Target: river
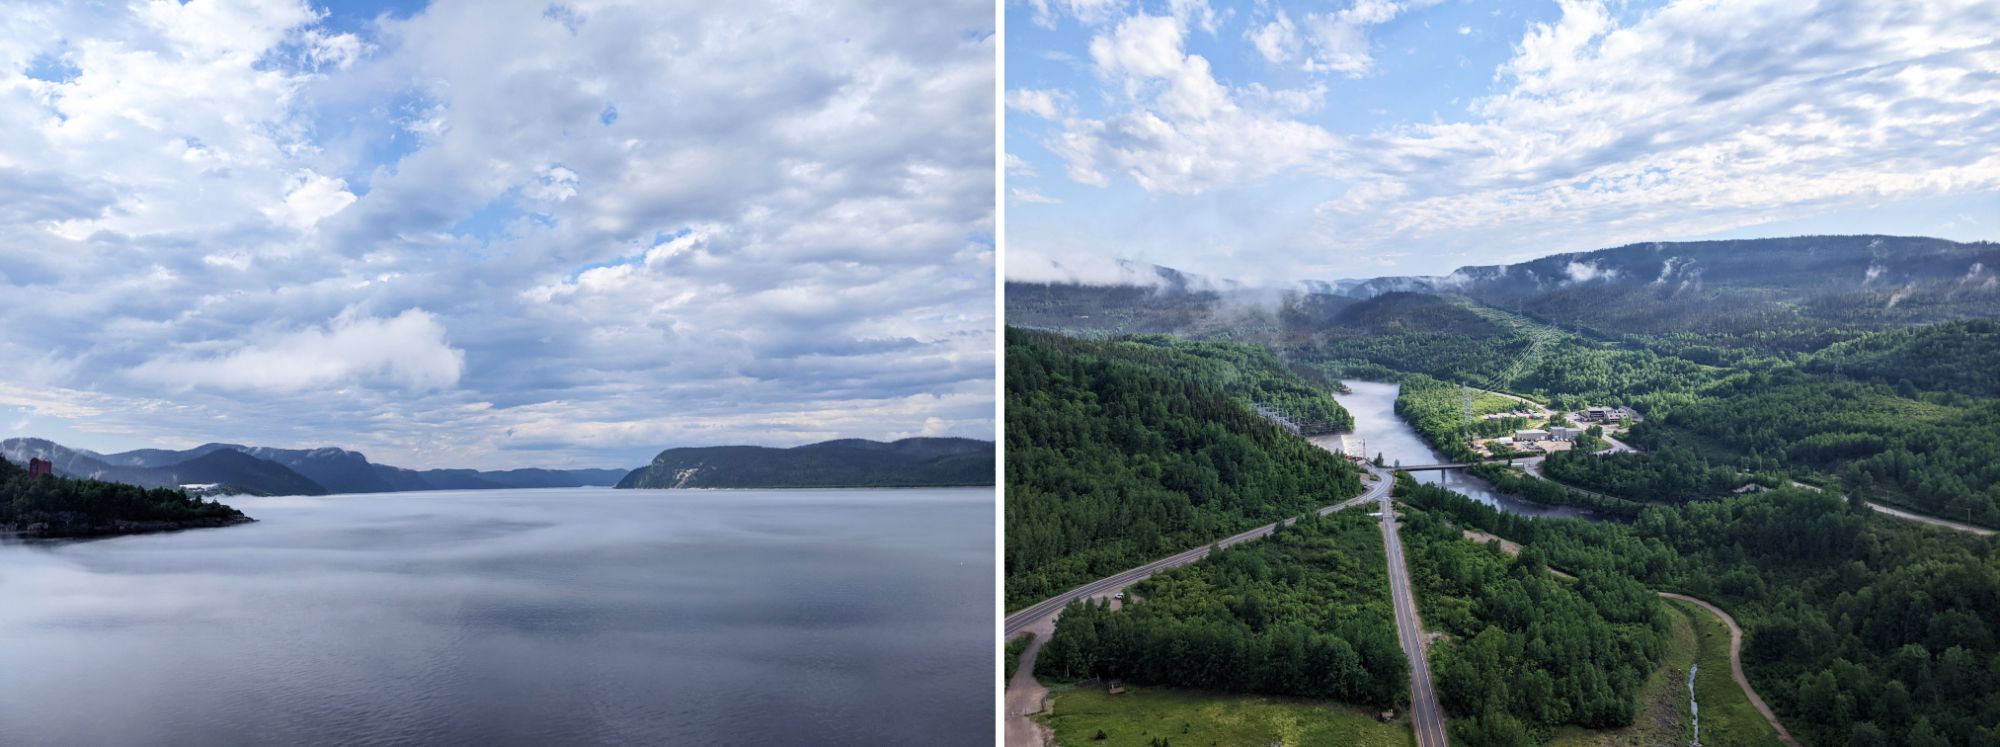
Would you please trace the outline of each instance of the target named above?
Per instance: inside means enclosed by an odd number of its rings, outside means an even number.
[[[1354,417],[1355,432],[1312,437],[1312,441],[1322,447],[1372,459],[1379,452],[1389,464],[1401,463],[1411,465],[1444,463],[1450,461],[1432,449],[1412,427],[1396,414],[1394,404],[1400,386],[1393,383],[1350,381],[1344,383],[1351,391],[1346,394],[1335,394],[1335,399]],[[1567,518],[1597,518],[1591,512],[1575,508],[1534,503],[1498,492],[1490,483],[1459,470],[1413,472],[1420,482],[1440,485],[1506,512],[1531,516]]]
[[[0,545],[0,745],[479,744],[729,744],[920,745],[983,743],[993,734],[994,490],[626,491],[587,488],[228,499],[258,524],[81,542]]]

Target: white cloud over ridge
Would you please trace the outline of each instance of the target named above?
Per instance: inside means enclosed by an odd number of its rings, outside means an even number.
[[[1546,19],[1510,27],[1493,21],[1445,22],[1420,34],[1408,28],[1454,6],[1365,0],[1323,6],[1244,2],[1241,27],[1199,45],[1185,22],[1136,10],[1089,24],[1095,90],[1076,86],[1075,100],[1106,102],[1069,115],[1043,143],[1076,184],[1113,190],[1136,187],[1160,206],[1162,223],[1212,204],[1219,211],[1271,203],[1280,189],[1322,192],[1311,208],[1242,219],[1244,223],[1288,225],[1282,235],[1246,238],[1258,266],[1359,273],[1370,260],[1445,254],[1472,265],[1640,241],[1697,237],[1909,203],[2000,193],[2000,96],[1991,83],[2000,72],[2000,6],[1970,0],[1904,3],[1669,0],[1650,8],[1591,0],[1559,0]],[[1466,60],[1459,51],[1487,38],[1512,40],[1484,90],[1468,89],[1444,116],[1371,110],[1376,119],[1359,117],[1349,96],[1361,79]],[[1213,273],[1215,234],[1161,232],[1101,251]],[[1411,45],[1390,57],[1374,36],[1399,23]],[[1250,59],[1251,68],[1220,77],[1207,62],[1207,57]],[[1022,242],[1064,239],[1017,227],[1009,235]],[[1450,271],[1447,264],[1407,268],[1423,273]],[[1303,232],[1288,228],[1295,216],[1311,223]],[[1017,242],[1010,250],[1050,250]]]
[[[300,0],[195,3],[31,4],[0,17],[0,323],[0,382],[30,382],[59,400],[151,402],[144,408],[107,407],[91,423],[0,401],[0,423],[25,412],[31,428],[114,430],[149,443],[224,440],[286,446],[343,445],[403,466],[633,465],[667,445],[784,443],[929,431],[992,438],[993,36],[991,7],[981,2],[688,6],[642,3],[436,2],[414,15],[327,19]]]

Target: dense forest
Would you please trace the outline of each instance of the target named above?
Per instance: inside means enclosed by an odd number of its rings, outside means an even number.
[[[57,477],[30,478],[25,468],[0,458],[0,530],[15,531],[43,537],[86,536],[202,526],[216,526],[248,520],[240,511],[223,504],[189,496],[179,490],[164,488],[147,489],[125,484]]]
[[[1553,452],[1541,464],[1541,472],[1551,480],[1590,491],[1639,501],[1674,503],[1725,496],[1751,483],[1750,478],[1737,469],[1709,464],[1706,460],[1682,450],[1671,450],[1655,453],[1617,453],[1597,455],[1577,451]],[[1766,477],[1761,480],[1767,488],[1783,484],[1777,477]]]
[[[1401,381],[1398,412],[1443,453],[1454,460],[1470,456],[1461,443],[1515,425],[1500,419],[1467,424],[1461,386],[1511,391],[1569,410],[1580,405],[1631,405],[1647,416],[1626,438],[1641,454],[1562,453],[1544,461],[1541,472],[1557,482],[1534,480],[1496,465],[1475,470],[1502,490],[1540,502],[1584,506],[1630,523],[1530,519],[1495,511],[1436,487],[1413,490],[1407,545],[1447,571],[1426,582],[1426,617],[1449,629],[1434,668],[1463,743],[1509,744],[1546,737],[1553,723],[1617,724],[1633,673],[1652,660],[1631,629],[1607,651],[1633,655],[1622,669],[1586,655],[1600,676],[1583,676],[1593,697],[1568,700],[1561,714],[1538,708],[1561,699],[1525,696],[1527,661],[1548,644],[1598,625],[1580,611],[1600,600],[1544,602],[1562,591],[1586,597],[1614,587],[1631,605],[1598,610],[1605,625],[1640,629],[1657,638],[1653,621],[1637,616],[1636,583],[1704,598],[1726,608],[1747,631],[1744,661],[1755,686],[1801,740],[1812,745],[2000,745],[2000,540],[1950,533],[1867,511],[1862,500],[2000,527],[2000,285],[1968,280],[1990,275],[2000,244],[1961,244],[1913,237],[1795,237],[1762,241],[1653,244],[1559,256],[1502,268],[1466,268],[1448,279],[1392,278],[1325,288],[1339,299],[1260,319],[1242,338],[1267,342],[1280,360],[1327,377]],[[1523,543],[1519,561],[1455,540],[1450,528],[1413,528],[1447,520]],[[1511,630],[1509,599],[1571,610],[1557,624]],[[1575,581],[1511,583],[1542,563],[1578,576]],[[1220,337],[1229,327],[1217,312],[1177,331]],[[1573,276],[1577,262],[1598,270],[1595,281]],[[1790,487],[1794,479],[1827,488],[1824,492]]]
[[[1644,504],[1610,495],[1595,494],[1571,488],[1559,483],[1533,477],[1515,468],[1494,463],[1472,465],[1467,472],[1487,481],[1501,492],[1540,504],[1580,507],[1605,516],[1634,517],[1644,508]]]
[[[1357,511],[1323,516],[1311,515],[1265,538],[1232,546],[1193,564],[1159,574],[1129,589],[1138,602],[1116,611],[1088,602],[1071,603],[1036,661],[1036,676],[1060,682],[1092,677],[1123,678],[1139,683],[1223,691],[1311,697],[1388,707],[1406,700],[1409,674],[1390,613],[1382,541],[1377,521]]]
[[[1163,335],[1142,335],[1122,339],[1128,342],[1165,348],[1185,354],[1179,364],[1201,380],[1212,384],[1240,400],[1270,407],[1301,423],[1312,424],[1307,433],[1350,431],[1353,427],[1353,417],[1330,396],[1326,389],[1305,381],[1300,375],[1283,364],[1265,346],[1240,343],[1192,342]]]
[[[1809,371],[1842,375],[1854,379],[1898,386],[1904,390],[1952,391],[1975,396],[2000,396],[2000,327],[2000,323],[1992,319],[1973,319],[1920,327],[1878,332],[1826,347],[1804,358],[1801,365]]]
[[[1401,381],[1412,374],[1422,374],[1448,382],[1519,393],[1568,409],[1595,404],[1633,406],[1645,410],[1692,401],[1696,389],[1726,373],[1723,369],[1660,353],[1639,345],[1591,339],[1462,299],[1397,292],[1358,303],[1343,312],[1343,318],[1362,317],[1369,321],[1354,327],[1333,327],[1296,340],[1283,350],[1289,359],[1320,368],[1332,377]],[[1401,324],[1385,320],[1399,314],[1411,317]]]
[[[1991,625],[2000,618],[2000,539],[1974,537],[1880,516],[1828,494],[1789,488],[1715,501],[1648,509],[1631,525],[1513,516],[1441,489],[1411,491],[1404,499],[1450,520],[1520,542],[1555,568],[1575,573],[1606,572],[1630,575],[1657,589],[1679,591],[1713,601],[1727,609],[1747,631],[1743,659],[1753,684],[1800,739],[1809,745],[2000,745],[2000,647]]]
[[[1655,416],[1634,428],[1629,442],[1649,451],[1686,453],[1748,471],[1769,472],[1788,470],[1806,477],[1815,474],[1836,478],[1843,490],[1867,499],[1904,504],[1934,515],[2000,527],[2000,399],[1982,399],[1949,392],[1922,392],[1911,388],[1859,382],[1785,368],[1772,371],[1736,374],[1705,389],[1701,400]]]
[[[1360,494],[1357,468],[1256,416],[1244,400],[1212,382],[1217,359],[1193,356],[1179,346],[1117,341],[1084,341],[1010,328],[1006,336],[1006,607],[1011,610],[1044,599],[1092,579]],[[1288,374],[1279,366],[1268,372],[1274,379]]]
[[[1511,557],[1493,545],[1468,542],[1445,516],[1417,509],[1405,511],[1402,536],[1426,625],[1448,636],[1432,649],[1434,682],[1457,739],[1474,747],[1528,745],[1544,741],[1557,725],[1575,724],[1589,728],[1612,728],[1632,723],[1636,695],[1663,652],[1667,621],[1653,594],[1638,581],[1615,569],[1586,569],[1573,580],[1549,575],[1538,551]],[[1402,473],[1395,489],[1400,497],[1415,492],[1448,493],[1444,488],[1418,483]]]
[[[621,489],[726,488],[935,487],[992,485],[995,471],[995,443],[963,438],[909,438],[890,442],[855,439],[840,439],[787,448],[750,446],[682,447],[664,450],[647,465],[625,475],[615,486]]]

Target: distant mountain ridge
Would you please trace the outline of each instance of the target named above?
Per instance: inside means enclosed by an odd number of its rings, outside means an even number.
[[[860,439],[842,439],[789,448],[748,446],[686,447],[663,450],[649,465],[632,471],[615,486],[624,489],[718,488],[798,488],[979,486],[994,484],[995,443],[963,438],[910,438],[886,443]]]
[[[612,486],[627,472],[620,469],[549,470],[532,468],[497,471],[458,469],[414,470],[372,463],[361,453],[338,448],[290,449],[211,443],[186,450],[142,449],[106,455],[68,447],[43,439],[17,438],[0,441],[0,455],[20,463],[36,457],[52,460],[57,474],[151,487],[171,487],[187,484],[219,484],[238,491],[263,495],[314,495],[403,491]]]
[[[1796,337],[1795,349],[1811,349],[1839,337],[1834,331],[1898,328],[1958,319],[2000,316],[2000,243],[1955,241],[1924,237],[1860,235],[1643,243],[1583,252],[1560,253],[1512,264],[1462,267],[1443,276],[1389,276],[1361,280],[1301,281],[1286,287],[1251,288],[1161,268],[1154,274],[1172,281],[1106,287],[1077,283],[1007,283],[1007,316],[1012,325],[1071,332],[1109,333],[1168,332],[1199,337],[1213,333],[1270,342],[1352,322],[1342,314],[1357,302],[1397,293],[1461,296],[1551,323],[1608,336],[1689,332],[1726,339],[1781,328]]]

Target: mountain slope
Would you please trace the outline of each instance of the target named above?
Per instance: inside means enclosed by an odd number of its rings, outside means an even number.
[[[221,484],[247,492],[269,495],[323,495],[329,491],[314,481],[285,466],[241,452],[225,449],[218,449],[181,463],[156,468],[151,472],[164,478],[163,486],[193,484]]]
[[[1235,369],[1216,366],[1197,353],[1202,347],[1077,340],[1047,333],[1008,328],[1006,335],[1007,466],[1005,542],[1006,608],[1017,609],[1086,582],[1265,523],[1360,494],[1357,469],[1327,451],[1288,434],[1257,415],[1226,378]],[[1289,389],[1311,389],[1282,367],[1270,375],[1289,378]]]
[[[1586,252],[1558,254],[1509,265],[1465,267],[1438,278],[1381,278],[1349,290],[1367,296],[1390,288],[1461,294],[1500,308],[1607,335],[1691,333],[1769,349],[1810,350],[1840,338],[1845,328],[1877,329],[2000,314],[2000,243],[1962,243],[1932,238],[1863,235],[1646,243]]]
[[[854,439],[837,440],[784,449],[753,446],[688,447],[664,450],[647,466],[633,471],[616,484],[618,488],[756,488],[964,486],[993,484],[994,443],[958,438],[912,438],[887,443]]]
[[[1827,347],[1801,361],[1802,367],[1815,372],[1843,374],[1851,378],[1898,385],[1904,382],[1924,390],[1948,390],[1976,396],[2000,396],[2000,338],[2000,322],[1990,319],[1974,319],[1913,328],[1879,332]]]
[[[1864,332],[1968,318],[2000,316],[2000,244],[1913,237],[1863,235],[1649,243],[1552,255],[1514,264],[1462,267],[1444,276],[1401,276],[1329,283],[1304,280],[1288,288],[1258,288],[1157,268],[1127,285],[1101,286],[1008,282],[1006,293],[1010,325],[1072,333],[1168,332],[1189,337],[1292,344],[1333,331],[1398,332],[1376,328],[1399,317],[1355,312],[1356,302],[1396,293],[1460,296],[1600,339],[1619,339],[1630,335],[1677,336],[1681,344],[1795,353],[1809,352]]]
[[[217,445],[210,445],[187,451],[146,450],[109,455],[69,448],[43,439],[16,438],[0,442],[0,455],[22,464],[35,457],[52,460],[56,473],[69,477],[122,483],[148,488],[169,488],[184,484],[220,484],[239,492],[263,495],[322,495],[329,492],[315,481],[285,466]]]
[[[339,448],[283,449],[223,443],[212,443],[186,450],[142,449],[108,455],[71,451],[79,468],[66,470],[59,462],[58,471],[83,476],[107,475],[138,484],[154,484],[145,480],[157,479],[159,470],[222,451],[237,452],[288,468],[322,487],[321,493],[366,493],[402,491],[612,486],[628,472],[620,469],[555,470],[532,468],[497,471],[461,469],[414,470],[370,462],[364,454]],[[273,485],[241,486],[266,494],[277,494]]]

